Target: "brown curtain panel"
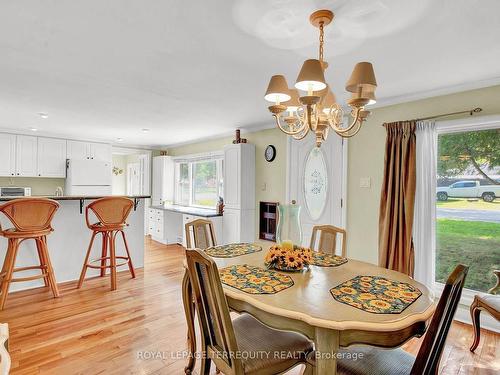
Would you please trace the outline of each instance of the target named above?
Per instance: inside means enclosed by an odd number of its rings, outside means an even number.
[[[385,153],[385,165],[380,204],[379,229],[379,265],[383,267],[401,272],[413,277],[414,269],[414,247],[412,237],[416,180],[416,138],[415,133],[416,121],[403,121],[384,124],[387,133]]]

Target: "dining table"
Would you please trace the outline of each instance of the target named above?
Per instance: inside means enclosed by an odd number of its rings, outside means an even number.
[[[272,294],[253,294],[222,283],[223,289],[230,309],[238,313],[249,313],[271,328],[299,332],[314,342],[315,375],[336,375],[338,354],[341,347],[355,352],[353,345],[361,344],[385,348],[397,348],[413,337],[419,337],[425,333],[427,323],[434,313],[435,306],[433,293],[424,285],[404,274],[362,261],[351,259],[335,267],[324,267],[311,265],[299,272],[276,271],[287,276],[293,281],[291,286]],[[374,278],[380,278],[410,285],[421,293],[415,300],[401,311],[386,313],[376,313],[360,309],[335,299],[331,289],[362,275]],[[262,250],[248,254],[227,258],[213,257],[220,271],[231,266],[244,266],[266,268],[264,257],[270,245],[262,244]],[[183,290],[185,302],[190,299],[189,278],[185,276]],[[194,336],[193,315],[187,316],[190,335]],[[191,373],[194,366],[194,360],[190,360],[185,373]],[[191,339],[191,352],[195,350],[194,339]]]

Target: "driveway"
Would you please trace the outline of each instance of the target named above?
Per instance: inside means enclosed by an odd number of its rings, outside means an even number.
[[[473,210],[457,209],[437,208],[437,218],[445,218],[462,220],[471,221],[480,221],[500,223],[500,211],[494,210]]]

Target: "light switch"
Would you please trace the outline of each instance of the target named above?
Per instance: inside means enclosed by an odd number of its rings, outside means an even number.
[[[361,177],[360,180],[360,188],[370,188],[371,186],[371,178],[369,177]]]
[[[267,184],[265,183],[264,182],[261,186],[261,190],[264,191],[266,191],[267,187]]]

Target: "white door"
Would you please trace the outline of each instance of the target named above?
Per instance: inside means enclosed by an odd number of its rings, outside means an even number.
[[[343,194],[343,145],[342,138],[332,133],[317,151],[315,147],[315,139],[310,133],[305,139],[297,141],[290,138],[288,143],[287,190],[287,204],[294,200],[301,206],[301,224],[303,235],[302,245],[309,246],[313,226],[328,224],[343,227],[343,204],[342,200]],[[322,166],[324,162],[324,171]],[[313,154],[310,153],[315,150]]]
[[[66,140],[47,138],[38,138],[38,175],[42,177],[65,178],[66,176]]]
[[[140,163],[128,163],[127,166],[127,195],[141,195],[141,180]]]
[[[90,144],[86,142],[68,140],[67,143],[67,159],[84,160],[90,159]]]
[[[0,134],[0,176],[11,177],[15,175],[16,139],[16,135],[6,134]]]
[[[16,176],[31,177],[37,176],[37,137],[31,136],[26,136],[16,135]]]
[[[112,157],[112,151],[111,146],[110,144],[96,143],[91,143],[90,145],[91,153],[90,157],[95,160],[106,161],[106,162],[111,161]]]

